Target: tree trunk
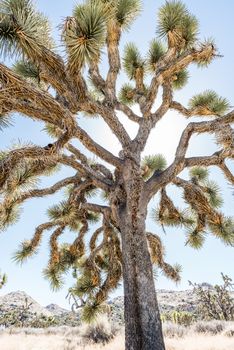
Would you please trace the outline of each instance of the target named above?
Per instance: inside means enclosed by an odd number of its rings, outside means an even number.
[[[134,180],[132,174],[128,177],[129,181],[127,186],[125,186],[127,195],[127,203],[119,209],[119,222],[122,238],[123,272],[124,288],[125,335],[125,350],[165,350],[160,317],[157,301],[150,256],[147,243],[145,228],[145,223],[147,211],[147,206],[142,199],[142,187],[139,181]]]

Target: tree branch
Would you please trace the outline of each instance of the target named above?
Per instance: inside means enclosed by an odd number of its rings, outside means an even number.
[[[99,71],[99,67],[98,66],[95,62],[91,62],[89,66],[89,73],[92,81],[95,87],[99,90],[105,95],[106,83],[104,79],[102,77]]]
[[[110,103],[107,99],[102,102],[95,101],[87,98],[86,101],[83,102],[79,104],[80,111],[84,111],[93,114],[99,114],[103,119],[123,146],[128,146],[130,141],[131,141],[129,136],[127,132],[117,117],[114,111],[114,106],[112,102]]]
[[[232,173],[224,162],[222,162],[219,166],[220,168],[223,172],[228,181],[232,184],[234,184],[234,174],[232,174]],[[234,150],[233,153],[233,157],[231,158],[234,158]]]
[[[102,159],[107,162],[117,167],[121,167],[122,165],[122,161],[117,157],[94,141],[93,140],[82,128],[78,127],[76,129],[76,134],[75,134],[77,137],[86,148],[91,152],[95,154]]]
[[[210,109],[203,107],[199,107],[191,109],[188,109],[178,102],[174,101],[172,101],[170,105],[170,108],[176,110],[186,117],[190,117],[198,115],[201,116],[214,116],[218,117],[219,115],[211,111],[208,110]]]
[[[174,162],[164,171],[160,174],[156,173],[147,182],[146,189],[148,193],[150,198],[157,192],[160,187],[164,186],[175,178],[185,167],[197,165],[218,165],[222,163],[225,158],[233,158],[233,148],[224,150],[216,153],[214,155],[207,157],[196,157],[188,159],[185,158],[189,143],[191,137],[196,133],[214,132],[220,129],[220,126],[229,124],[230,123],[234,123],[234,111],[231,112],[220,118],[211,121],[197,122],[189,123],[183,132],[181,137],[176,151],[175,158]]]
[[[182,114],[183,115],[187,117],[192,117],[190,116],[196,115],[194,108],[192,111],[192,109],[188,109],[178,102],[174,101],[172,101],[170,105],[170,108],[176,110]]]
[[[156,124],[165,114],[168,111],[172,97],[172,92],[171,85],[170,83],[166,83],[164,84],[163,85],[163,93],[161,106],[159,107],[155,113],[151,114],[149,114],[147,118],[142,118],[142,121],[137,135],[133,141],[133,146],[136,151],[136,152],[140,152],[144,149],[150,133],[152,129],[153,128],[154,128]]]
[[[172,49],[169,49],[165,56],[158,62],[154,77],[152,78],[148,93],[146,97],[143,109],[143,113],[146,117],[149,114],[155,100],[157,96],[159,86],[163,83],[163,79],[160,77],[158,72],[162,69],[168,65],[168,63],[172,61],[175,56],[176,52],[175,48],[170,48]]]
[[[175,49],[170,49],[166,55],[158,64],[155,74],[154,78],[152,79],[148,95],[147,94],[146,101],[144,107],[144,116],[149,114],[154,102],[157,95],[158,90],[159,86],[169,79],[174,75],[186,67],[192,62],[199,60],[208,55],[215,55],[215,48],[211,45],[202,46],[200,49],[196,50],[194,48],[187,51],[183,54],[175,58]]]
[[[91,203],[85,203],[82,205],[82,209],[88,210],[94,212],[106,214],[108,211],[109,215],[111,215],[111,211],[110,207],[97,204]]]
[[[154,127],[159,120],[165,115],[169,108],[171,103],[172,97],[172,90],[171,83],[169,82],[167,82],[163,84],[163,91],[162,98],[162,102],[160,106],[155,113],[151,114],[150,117],[152,121],[152,127]]]
[[[111,171],[108,169],[102,164],[97,163],[91,164],[89,164],[88,159],[88,158],[75,147],[71,144],[68,144],[66,148],[72,153],[76,156],[76,157],[81,163],[82,164],[96,171],[98,171],[102,173],[102,175],[106,176],[107,178],[112,180],[113,178]]]
[[[0,161],[0,167],[1,171],[0,176],[0,188],[2,188],[7,180],[10,174],[19,163],[24,159],[42,159],[46,160],[49,158],[57,161],[59,156],[58,156],[60,151],[63,146],[63,142],[68,141],[66,136],[64,140],[64,135],[62,135],[57,141],[52,144],[50,144],[45,147],[33,146],[35,147],[25,147],[18,149],[10,151],[4,159]]]
[[[7,68],[5,65],[0,64],[0,80],[2,84],[0,92],[0,101],[2,100],[6,107],[10,110],[14,110],[22,113],[26,115],[55,125],[59,127],[63,130],[65,128],[73,135],[77,137],[87,149],[111,164],[117,166],[121,166],[121,161],[94,141],[90,137],[83,129],[78,126],[72,114],[53,98],[49,93],[43,92],[37,89]],[[117,131],[121,133],[122,137],[121,140],[128,144],[130,139],[123,127],[121,123],[120,124],[115,116],[115,119],[111,113],[106,114],[107,109],[105,107],[103,114],[103,109],[99,105],[99,112],[108,117],[106,119],[111,124],[113,129],[117,128]],[[13,94],[17,98],[12,98]],[[28,99],[24,99],[26,95]],[[80,105],[84,107],[84,103]]]
[[[115,20],[110,20],[108,21],[107,30],[107,46],[109,65],[109,69],[106,80],[106,95],[109,101],[110,100],[113,104],[113,102],[116,98],[116,82],[119,71],[121,66],[120,62],[119,49],[118,49],[121,32],[121,30]]]
[[[104,190],[104,191],[108,191],[113,184],[113,182],[109,179],[107,179],[103,176],[94,171],[93,169],[88,166],[84,164],[79,163],[75,160],[73,156],[62,155],[62,156],[58,158],[58,161],[63,164],[71,167],[75,169],[80,172],[81,175],[85,177],[90,178],[96,186]]]
[[[70,111],[62,105],[50,94],[35,87],[22,78],[4,65],[0,63],[0,80],[1,84],[0,93],[0,100],[3,104],[9,105],[10,110],[16,110],[27,115],[53,124],[58,126],[63,130],[65,126],[71,133],[74,128],[76,123]]]
[[[66,178],[58,182],[52,186],[47,188],[40,189],[36,189],[23,193],[15,200],[14,201],[15,204],[19,204],[23,202],[28,199],[39,197],[43,197],[45,196],[54,194],[62,188],[68,186],[69,184],[73,184],[77,182],[80,178],[78,175],[74,175],[76,176]]]
[[[116,102],[115,105],[116,110],[123,112],[130,120],[139,124],[141,123],[143,119],[134,113],[131,108],[130,108],[126,105],[119,102]]]
[[[216,165],[220,167],[224,167],[225,164],[223,164],[224,160],[230,158],[230,159],[234,158],[234,149],[223,149],[223,150],[216,152],[213,155],[209,156],[197,157],[185,158],[184,165],[184,167],[203,166],[209,166]]]

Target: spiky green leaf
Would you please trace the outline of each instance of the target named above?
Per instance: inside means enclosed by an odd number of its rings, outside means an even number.
[[[8,201],[10,202],[5,205],[1,204],[0,207],[0,232],[1,230],[3,231],[7,229],[8,227],[9,226],[14,224],[19,220],[22,209],[19,205],[15,205],[14,200],[14,198],[12,201]]]
[[[171,0],[173,1],[167,1],[164,5],[160,7],[158,15],[158,24],[157,31],[158,35],[162,38],[167,37],[169,46],[172,47],[184,48],[192,45],[196,41],[198,32],[198,22],[196,18],[190,14],[185,5],[180,1]]]
[[[181,265],[177,264],[174,265],[174,266],[164,262],[162,266],[162,270],[165,276],[170,279],[176,282],[177,284],[181,279],[181,273],[182,269]]]
[[[63,35],[63,40],[67,49],[69,64],[70,69],[73,71],[81,69],[85,64],[86,62],[99,61],[100,55],[100,51],[105,42],[106,34],[106,24],[108,17],[108,15],[105,9],[101,3],[97,1],[90,1],[83,5],[77,5],[74,10],[73,15],[74,17],[67,18],[64,24]]]
[[[25,61],[21,60],[21,61],[16,62],[13,67],[13,70],[18,74],[26,78],[31,78],[35,79],[40,80],[39,68],[33,63],[29,61]]]
[[[133,86],[127,83],[128,84],[124,84],[121,89],[119,95],[119,101],[129,106],[132,106],[134,103],[134,90]]]
[[[62,134],[62,130],[54,125],[49,123],[48,122],[43,130],[44,131],[46,131],[48,135],[52,137],[53,138],[57,138],[61,136]]]
[[[207,53],[203,55],[196,59],[197,66],[201,68],[205,68],[212,63],[212,62],[215,58],[214,52],[217,52],[217,50],[215,42],[213,38],[209,38],[204,41],[205,42],[200,43],[199,47],[200,51],[201,51],[209,47],[210,49],[211,50],[206,50]]]
[[[151,217],[155,222],[159,223],[164,226],[173,227],[182,227],[182,226],[186,227],[190,227],[194,225],[195,221],[195,219],[191,212],[187,209],[180,210],[179,208],[176,208],[178,215],[169,212],[167,208],[161,217],[160,208],[157,208],[152,210]]]
[[[74,294],[80,297],[88,295],[95,294],[96,291],[97,293],[97,286],[95,283],[94,284],[90,275],[86,273],[85,275],[85,273],[77,280],[76,284],[73,289]]]
[[[0,290],[7,282],[7,275],[4,273],[3,275],[0,270]]]
[[[16,193],[20,194],[21,192],[31,190],[35,188],[38,184],[39,182],[38,178],[34,175],[32,167],[28,164],[23,162],[20,166],[14,170],[6,183],[6,192],[9,193]]]
[[[86,216],[87,220],[91,223],[93,224],[96,223],[100,220],[100,216],[99,213],[92,212],[88,212]]]
[[[62,288],[64,284],[64,280],[62,274],[62,273],[57,266],[50,266],[43,270],[43,275],[45,279],[46,279],[50,282],[50,286],[53,291],[57,291],[61,289]]]
[[[151,72],[155,72],[156,67],[158,62],[163,55],[164,55],[166,51],[165,48],[161,42],[157,40],[153,39],[150,44],[149,53],[148,51],[147,60],[147,64],[148,68]]]
[[[136,70],[139,69],[145,70],[144,69],[144,61],[141,56],[140,52],[137,47],[134,43],[128,43],[125,47],[124,52],[123,63],[123,67],[126,73],[130,79],[134,79],[136,74]]]
[[[173,79],[172,84],[173,89],[177,90],[181,89],[187,84],[189,77],[188,71],[184,69],[185,70],[183,70],[179,72],[175,75],[174,75]]]
[[[205,232],[201,231],[199,231],[195,228],[194,228],[187,231],[187,239],[185,244],[190,246],[191,247],[195,249],[200,249],[203,245],[205,241]]]
[[[223,199],[222,199],[220,187],[218,185],[215,181],[206,181],[205,185],[206,193],[208,197],[210,205],[214,208],[218,208],[222,206],[223,202]]]
[[[141,11],[141,1],[139,0],[117,0],[116,3],[116,9],[115,16],[119,25],[120,25],[122,29],[128,29],[132,23],[139,14]]]
[[[47,213],[49,217],[51,220],[55,220],[60,218],[62,217],[66,217],[70,215],[71,211],[72,210],[67,201],[62,201],[58,204],[56,204],[50,207],[47,211]]]
[[[4,109],[0,107],[0,131],[4,130],[3,129],[12,125],[11,119],[9,115],[9,111],[5,110],[2,110]]]
[[[208,179],[209,174],[209,170],[207,168],[198,166],[194,166],[196,167],[192,167],[189,171],[189,175],[191,179],[194,178],[196,178],[198,181],[203,182]]]
[[[144,179],[148,179],[152,175],[154,171],[162,171],[166,169],[167,164],[166,160],[164,156],[160,154],[156,154],[158,155],[153,155],[145,156],[142,161],[142,166],[141,166],[143,174]]]
[[[32,256],[32,255],[37,253],[37,250],[34,250],[33,248],[30,240],[26,240],[21,243],[18,250],[13,254],[13,256],[12,260],[18,264],[23,264],[26,260]]]
[[[41,53],[41,46],[51,47],[52,45],[51,39],[49,35],[50,29],[48,21],[45,16],[36,10],[31,0],[2,0],[0,3],[0,44],[1,50],[0,52],[4,57],[25,54],[29,57],[35,57],[35,54]]]
[[[101,314],[106,311],[106,308],[104,304],[100,304],[94,300],[95,301],[91,301],[85,305],[82,311],[82,315],[81,318],[83,322],[87,323],[91,323],[95,321]]]
[[[230,105],[227,99],[225,98],[220,97],[215,91],[209,90],[207,90],[202,93],[195,95],[189,102],[189,107],[193,109],[198,108],[196,109],[202,108],[200,113],[205,115],[207,114],[205,110],[204,109],[208,110],[208,113],[221,116],[222,115],[230,108]]]
[[[208,221],[208,226],[210,230],[214,235],[220,239],[227,245],[234,246],[234,223],[233,218],[227,217],[228,218],[222,217],[220,222],[218,223],[216,223]]]

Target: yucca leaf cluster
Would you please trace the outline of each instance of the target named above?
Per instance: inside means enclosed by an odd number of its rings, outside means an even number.
[[[174,205],[174,203],[165,190],[162,190],[161,197],[158,208],[154,209],[152,212],[152,218],[163,226],[185,227],[187,231],[186,236],[186,244],[196,249],[198,249],[202,247],[205,241],[206,236],[209,231],[215,236],[220,239],[226,244],[232,246],[234,243],[234,223],[232,218],[226,217],[220,212],[217,210],[222,206],[223,201],[220,189],[216,182],[209,179],[209,172],[207,168],[198,166],[190,169],[189,176],[190,180],[177,185],[184,190],[184,200],[188,207],[184,209],[180,209]]]
[[[217,93],[211,90],[208,90],[200,94],[194,96],[189,102],[189,107],[193,109],[196,109],[197,113],[197,114],[206,115],[218,115],[220,116],[224,114],[230,107],[230,105],[226,98],[219,97]]]
[[[184,4],[180,1],[166,1],[165,5],[162,6],[159,11],[158,22],[159,20],[157,31],[161,38],[167,38],[169,48],[170,47],[176,47],[179,49],[183,49],[190,46],[194,44],[197,39],[198,31],[198,21],[195,16],[191,15]]]
[[[157,155],[153,155],[145,156],[142,160],[142,166],[141,164],[142,174],[143,178],[146,180],[152,176],[154,172],[161,172],[166,169],[167,163],[166,159],[165,158],[162,154],[155,154]]]
[[[203,48],[207,48],[206,52],[193,61],[199,66],[206,66],[210,64],[214,58],[215,44],[213,39],[207,39],[202,42],[199,39],[199,23],[195,16],[192,15],[184,4],[180,1],[171,0],[173,1],[167,1],[161,6],[157,15],[158,23],[156,30],[156,37],[150,42],[147,54],[144,57],[134,43],[128,43],[125,47],[123,55],[123,67],[129,79],[136,81],[137,91],[128,85],[124,85],[120,91],[120,98],[122,102],[131,105],[139,101],[139,94],[144,94],[146,87],[145,79],[148,74],[152,75],[161,67],[163,60],[167,61],[167,56],[170,52],[174,52],[174,57],[180,58],[189,50],[193,50],[199,48],[200,52]],[[205,92],[198,96],[199,101],[203,96],[207,97],[206,104],[207,109],[205,115],[212,115],[210,114],[220,115],[224,113],[229,106],[227,101],[219,96],[209,92]],[[186,69],[179,69],[170,78],[171,85],[174,90],[181,89],[187,84],[190,75]],[[204,109],[197,108],[200,115],[204,114]],[[189,106],[194,106],[193,98]],[[194,100],[198,99],[195,95]]]
[[[34,57],[39,54],[41,54],[41,45],[51,47],[52,43],[50,36],[50,28],[46,17],[36,10],[31,0],[5,0],[0,2],[0,32],[1,54],[5,57],[19,55]]]
[[[5,162],[7,166],[5,169],[8,175],[6,180],[1,188],[0,193],[5,195],[5,199],[0,205],[0,219],[1,217],[0,225],[1,229],[6,229],[11,224],[15,223],[18,219],[21,212],[21,199],[23,194],[28,191],[32,191],[38,187],[39,183],[39,179],[40,175],[49,176],[60,169],[56,161],[48,159],[43,160],[37,159],[31,159],[29,158],[23,159],[19,162],[17,161],[19,156],[17,152],[17,147],[21,148],[27,147],[28,145],[19,143],[13,146],[12,148],[1,153],[1,163]]]

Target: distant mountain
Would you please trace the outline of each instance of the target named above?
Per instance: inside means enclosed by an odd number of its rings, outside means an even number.
[[[47,305],[46,308],[48,311],[54,315],[58,316],[70,313],[72,311],[63,308],[57,305],[58,304],[51,304]]]
[[[160,311],[161,313],[169,312],[175,310],[181,311],[194,312],[196,308],[196,299],[195,295],[192,290],[177,291],[169,290],[157,290],[157,297],[159,305]],[[117,321],[119,323],[123,323],[124,317],[123,311],[124,309],[124,299],[121,295],[108,302],[111,307],[112,312],[111,313],[111,317],[113,321]]]
[[[65,324],[67,323],[67,319],[71,318],[72,319],[78,318],[70,311],[61,307],[58,305],[53,303],[45,307],[42,306],[32,298],[23,291],[16,291],[0,297],[0,315],[15,308],[24,306],[28,305],[30,313],[42,314],[46,316],[54,316],[65,320]],[[192,289],[182,291],[164,290],[157,290],[157,296],[160,310],[162,313],[169,312],[174,310],[183,311],[194,312],[196,308],[196,297]],[[115,322],[120,323],[124,323],[124,298],[120,296],[108,301],[111,311],[111,319]],[[212,288],[210,285],[206,287]],[[232,293],[232,294],[234,298],[234,293]]]
[[[12,309],[28,305],[30,312],[38,314],[42,314],[46,316],[59,316],[66,315],[72,312],[63,308],[58,305],[53,303],[45,307],[42,306],[31,297],[22,291],[15,291],[0,297],[0,312],[3,313]],[[157,294],[159,305],[161,312],[165,312],[170,311],[175,309],[180,310],[193,312],[196,306],[195,298],[194,294],[192,290],[179,291],[163,290],[158,290]],[[109,301],[108,303],[111,307],[112,313],[112,319],[118,322],[123,322],[124,299],[120,296]]]
[[[1,313],[15,309],[19,307],[28,306],[28,310],[33,313],[40,314],[42,314],[46,316],[53,316],[53,313],[51,312],[46,308],[42,306],[37,302],[30,296],[23,291],[15,291],[17,292],[12,292],[0,297],[0,309]]]

